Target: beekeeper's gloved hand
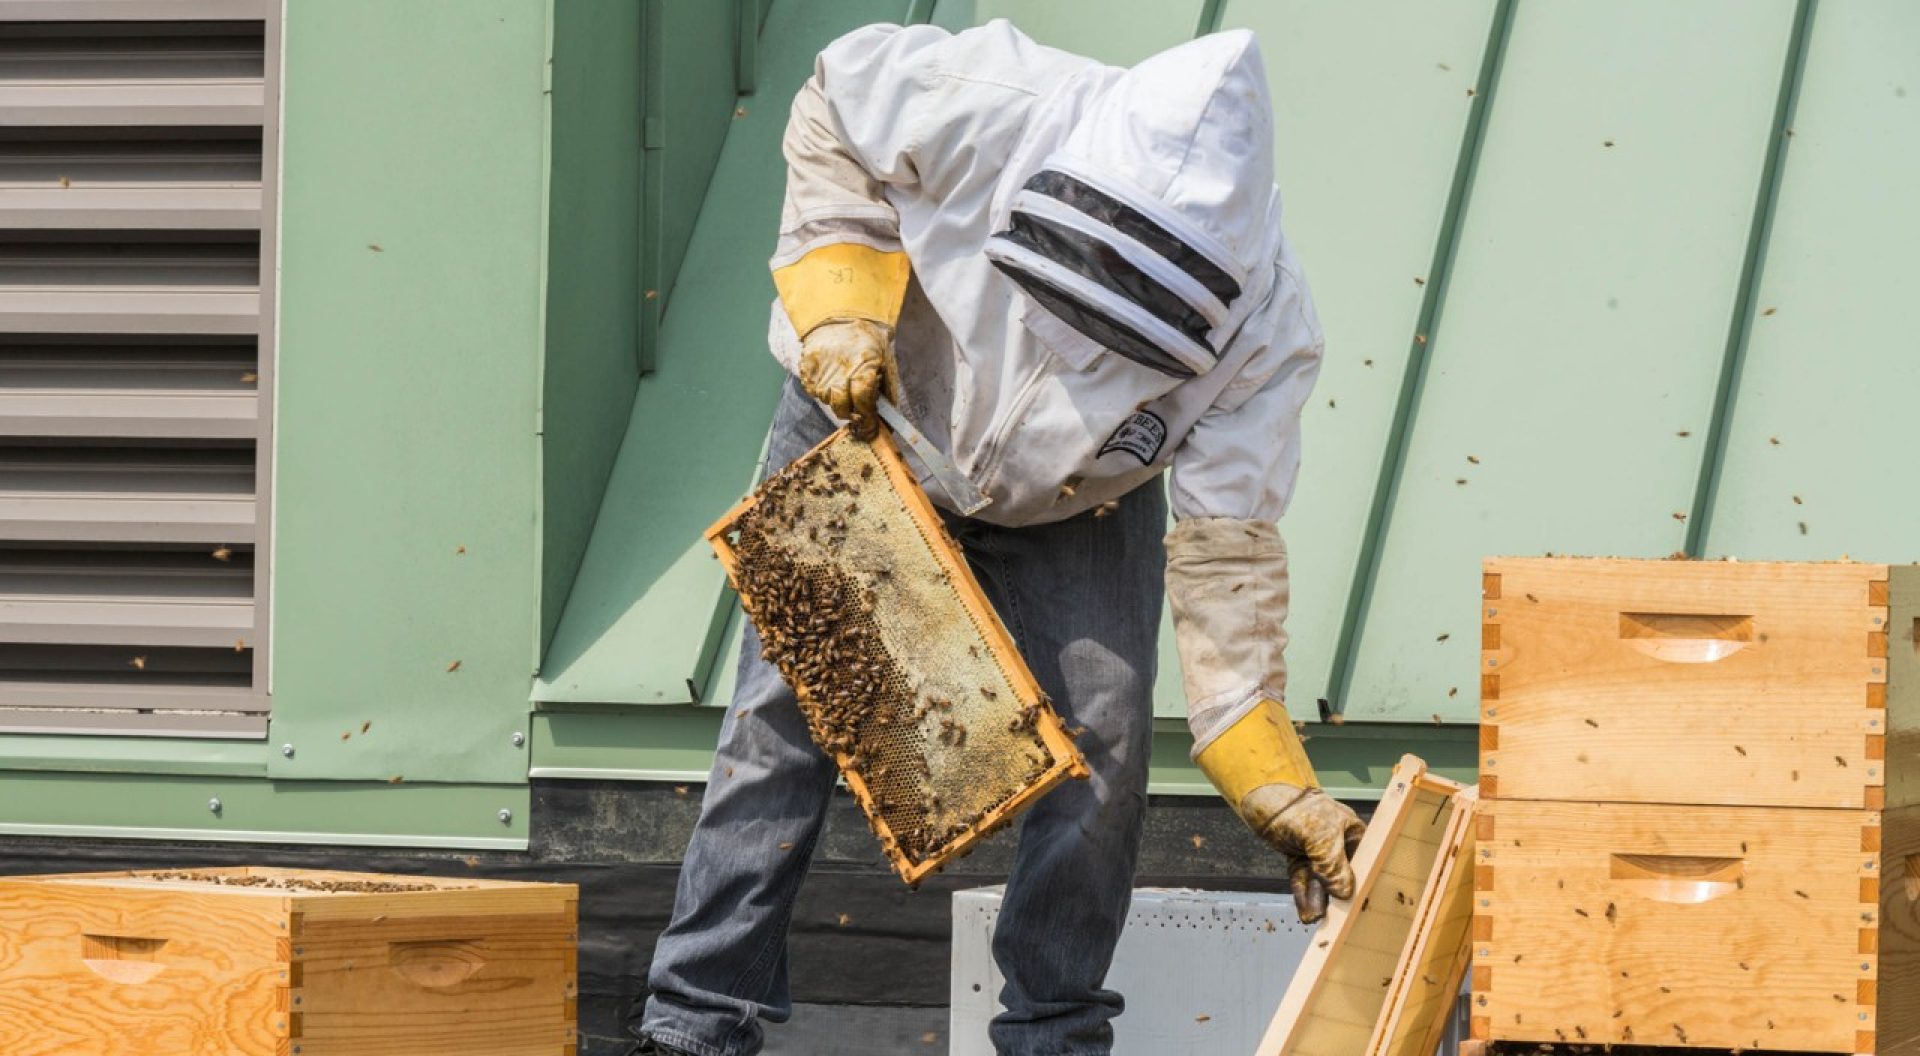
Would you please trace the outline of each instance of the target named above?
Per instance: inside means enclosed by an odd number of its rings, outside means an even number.
[[[1301,789],[1292,785],[1270,784],[1254,790],[1238,807],[1240,814],[1257,835],[1286,856],[1291,889],[1301,921],[1311,923],[1325,916],[1329,895],[1343,900],[1354,897],[1355,879],[1350,859],[1366,829],[1354,811],[1317,788]]]
[[[870,439],[878,432],[877,401],[883,397],[899,402],[897,370],[891,344],[910,276],[910,264],[904,251],[881,251],[859,243],[824,244],[773,270],[773,279],[782,305],[803,345],[796,374],[805,391],[826,405],[862,439]]]
[[[830,408],[837,417],[851,424],[853,433],[862,440],[871,439],[878,430],[877,401],[881,398],[897,399],[897,371],[891,349],[891,328],[867,319],[844,319],[824,322],[809,331],[803,339],[799,378],[805,390]]]
[[[1321,790],[1291,721],[1280,703],[1264,699],[1204,747],[1194,761],[1254,833],[1286,857],[1291,887],[1301,921],[1311,923],[1324,917],[1330,896],[1346,900],[1354,896],[1355,880],[1350,859],[1366,829],[1354,811]]]

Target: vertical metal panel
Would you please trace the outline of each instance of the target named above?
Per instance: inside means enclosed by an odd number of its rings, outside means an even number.
[[[974,25],[1005,17],[1039,42],[1117,65],[1130,65],[1193,36],[1204,6],[1204,0],[975,0]]]
[[[735,92],[740,95],[750,95],[756,90],[758,73],[758,49],[761,24],[760,19],[761,5],[760,0],[737,0],[737,10],[735,22],[736,51],[735,56]]]
[[[262,217],[257,281],[260,292],[253,387],[266,398],[256,399],[258,428],[255,441],[255,479],[256,553],[254,584],[253,687],[264,701],[272,698],[272,600],[274,456],[274,416],[277,371],[280,214],[279,210],[283,35],[283,5],[271,4],[263,28],[264,71],[261,182]]]
[[[544,363],[541,392],[541,627],[543,643],[550,641],[578,567],[631,410],[637,380],[642,244],[643,12],[632,0],[583,0],[553,6]]]
[[[673,290],[737,100],[735,61],[739,46],[741,5],[705,0],[646,0],[646,95],[648,134],[645,185],[647,204],[643,285],[641,367],[649,371],[657,365],[658,327]]]
[[[1920,386],[1920,360],[1911,355],[1914,246],[1920,245],[1920,205],[1912,178],[1920,164],[1920,8],[1902,0],[1847,0],[1819,5],[1812,24],[1808,55],[1757,298],[1753,328],[1731,420],[1727,452],[1705,553],[1769,559],[1853,558],[1905,562],[1920,555],[1920,498],[1903,473],[1913,446],[1912,407]]]
[[[1660,555],[1679,548],[1731,306],[1794,9],[1788,2],[1635,3],[1518,6],[1442,319],[1429,341],[1432,359],[1362,633],[1346,712],[1358,719],[1433,717],[1469,721],[1474,714],[1478,560],[1483,554],[1558,551]]]
[[[1260,38],[1276,112],[1276,162],[1288,233],[1303,263],[1328,341],[1320,382],[1302,420],[1307,450],[1294,503],[1282,526],[1290,551],[1293,595],[1289,625],[1289,698],[1297,718],[1313,718],[1315,698],[1328,696],[1346,603],[1363,550],[1379,465],[1393,439],[1397,404],[1418,318],[1438,287],[1430,283],[1434,249],[1448,220],[1450,196],[1490,37],[1496,0],[1437,5],[1408,0],[1382,5],[1330,5],[1303,0],[1276,3],[1238,0],[1228,5],[1221,25],[1253,28]],[[1159,701],[1178,703],[1177,685],[1163,685]]]
[[[906,0],[852,0],[834,5],[783,2],[774,6],[764,31],[760,91],[733,120],[689,244],[675,305],[663,321],[656,371],[641,380],[627,431],[574,588],[534,689],[535,701],[670,704],[695,700],[721,647],[732,600],[700,532],[750,487],[756,458],[779,391],[780,369],[766,351],[766,313],[774,295],[764,260],[777,222],[785,171],[778,151],[791,95],[810,74],[816,53],[836,36],[866,22],[895,21],[908,11]]]
[[[265,574],[256,570],[254,544],[266,538],[268,402],[257,395],[272,384],[272,291],[273,201],[269,155],[275,141],[277,17],[258,4],[231,22],[241,5],[164,3],[123,21],[116,5],[82,0],[0,4],[0,91],[13,127],[0,152],[0,440],[0,731],[258,737],[265,728]]]
[[[276,777],[512,782],[524,780],[526,759],[510,735],[522,726],[538,634],[539,359],[542,339],[547,4],[539,0],[446,6],[338,0],[288,6],[282,217],[277,486],[275,561],[274,744],[294,744],[294,756],[271,755]]]
[[[1689,517],[1684,550],[1688,555],[1699,555],[1713,518],[1721,468],[1725,461],[1728,427],[1744,367],[1744,360],[1757,310],[1754,302],[1777,199],[1779,180],[1791,139],[1790,130],[1802,78],[1815,0],[1798,0],[1792,36],[1779,87],[1766,158],[1754,208],[1736,301],[1730,320],[1723,359]]]

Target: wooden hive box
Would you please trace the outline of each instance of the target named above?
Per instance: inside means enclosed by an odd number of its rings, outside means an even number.
[[[1467,965],[1467,937],[1472,915],[1471,903],[1475,791],[1427,772],[1425,762],[1409,754],[1396,767],[1353,860],[1357,890],[1352,900],[1334,902],[1296,972],[1256,1056],[1432,1056],[1450,1019]]]
[[[0,878],[0,1052],[15,1056],[568,1056],[575,1052],[577,890],[573,885],[513,883],[243,867]]]
[[[1880,565],[1497,558],[1484,565],[1481,772],[1473,953],[1474,1035],[1480,1039],[1901,1056],[1920,1054],[1920,689],[1920,569]]]

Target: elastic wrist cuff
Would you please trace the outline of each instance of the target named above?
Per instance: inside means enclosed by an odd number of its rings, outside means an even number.
[[[1195,757],[1196,764],[1230,804],[1238,804],[1253,790],[1266,785],[1283,784],[1305,789],[1319,787],[1311,763],[1284,707],[1276,701],[1264,700],[1215,738]]]
[[[867,319],[893,328],[897,323],[910,271],[908,259],[904,251],[884,252],[856,243],[836,243],[815,248],[790,265],[774,269],[772,274],[782,305],[801,338],[822,323],[834,319]]]

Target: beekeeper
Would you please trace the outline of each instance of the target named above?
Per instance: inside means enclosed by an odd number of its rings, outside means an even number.
[[[1038,680],[1079,736],[1093,777],[1058,788],[1026,814],[992,948],[1006,981],[991,1038],[1009,1056],[1108,1053],[1122,998],[1102,986],[1127,910],[1144,811],[1159,614],[1170,598],[1198,765],[1255,833],[1284,855],[1303,920],[1354,889],[1348,854],[1363,828],[1352,811],[1320,790],[1284,707],[1288,559],[1279,531],[1300,463],[1300,412],[1316,377],[1323,343],[1309,291],[1281,229],[1270,104],[1258,46],[1248,31],[1211,34],[1123,70],[1036,44],[1004,20],[954,35],[935,27],[865,27],[830,44],[794,101],[783,147],[790,171],[773,268],[772,351],[792,376],[770,434],[770,468],[785,465],[845,421],[870,436],[884,394],[993,501],[981,512],[948,521]],[[749,640],[670,924],[653,958],[640,1052],[743,1056],[761,1047],[759,1020],[789,1015],[784,933],[834,786],[834,767],[810,741],[792,693]]]

